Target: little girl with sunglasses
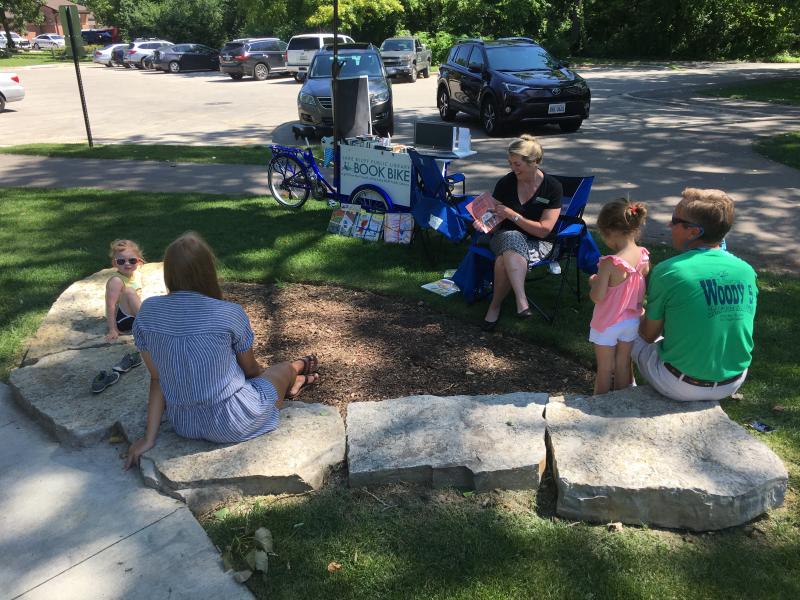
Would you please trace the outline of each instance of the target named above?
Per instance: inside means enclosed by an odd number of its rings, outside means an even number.
[[[629,387],[633,381],[631,359],[632,346],[638,332],[646,286],[644,278],[649,271],[649,252],[636,244],[646,219],[647,209],[643,203],[632,203],[623,197],[604,204],[599,214],[597,225],[604,242],[615,254],[599,258],[598,273],[590,278],[591,291],[590,296],[595,304],[590,330],[589,340],[594,343],[597,363],[597,371],[594,393],[600,394]]]
[[[112,266],[118,270],[107,281],[105,294],[106,316],[108,330],[106,341],[113,341],[122,333],[130,333],[136,316],[140,310],[142,285],[141,280],[141,273],[138,269],[139,265],[144,263],[141,250],[135,242],[127,239],[117,239],[110,243],[110,255]]]

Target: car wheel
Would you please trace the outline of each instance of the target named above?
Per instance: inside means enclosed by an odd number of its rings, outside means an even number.
[[[243,78],[243,74],[237,73],[229,73],[230,78],[237,81],[242,79]]]
[[[500,131],[499,113],[498,113],[496,101],[492,97],[487,97],[482,103],[480,112],[481,122],[484,130],[488,135],[493,136],[498,135]]]
[[[412,65],[412,69],[410,74],[409,77],[409,81],[413,83],[417,80],[418,76],[418,72],[416,66],[417,65]]]
[[[430,76],[430,68],[428,67],[424,68],[421,73],[423,77],[424,78],[429,78]]]
[[[2,113],[5,109],[5,105],[6,103],[5,98],[0,95],[0,113]]]
[[[299,72],[293,75],[296,82],[301,83],[304,81],[305,77]]]
[[[270,72],[269,67],[263,63],[259,63],[255,65],[253,75],[256,80],[261,81],[268,79]]]
[[[576,120],[563,121],[559,122],[559,126],[562,132],[570,133],[578,131],[582,124],[583,119],[574,119]]]
[[[180,64],[176,61],[171,61],[168,66],[170,74],[171,73],[179,73],[181,69]]]
[[[445,121],[454,121],[457,111],[449,107],[449,95],[445,87],[443,85],[439,91],[437,99],[437,105],[441,119]]]
[[[127,69],[130,69],[131,67],[132,66],[128,63],[123,63],[123,67]]]
[[[40,50],[40,47],[38,43],[34,43],[33,45],[33,49],[36,50]]]
[[[113,67],[113,64],[110,62],[108,62],[104,65],[107,67]]]

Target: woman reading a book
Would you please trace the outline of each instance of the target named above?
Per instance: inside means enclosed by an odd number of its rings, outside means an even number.
[[[492,331],[498,323],[502,304],[509,292],[513,291],[516,302],[516,313],[519,318],[529,318],[532,314],[526,295],[524,285],[529,262],[546,258],[553,249],[552,232],[559,216],[562,203],[562,186],[556,178],[546,174],[539,168],[543,155],[543,150],[536,138],[526,134],[512,141],[508,148],[508,162],[512,170],[497,182],[492,194],[485,193],[480,195],[475,202],[486,206],[493,217],[476,218],[476,228],[491,231],[490,246],[495,255],[493,293],[492,300],[484,319],[483,330]]]
[[[268,433],[277,427],[283,398],[296,398],[306,386],[318,383],[317,358],[313,354],[296,360],[278,363],[263,370],[253,353],[254,336],[248,317],[240,305],[223,300],[211,249],[197,233],[187,232],[170,244],[164,256],[164,280],[169,291],[168,295],[151,297],[143,302],[133,328],[134,340],[150,373],[150,383],[145,436],[130,445],[125,468],[137,464],[140,456],[155,445],[164,411],[176,433],[183,437],[221,443],[237,443]]]

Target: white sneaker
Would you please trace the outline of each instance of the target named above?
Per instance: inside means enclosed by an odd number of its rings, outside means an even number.
[[[554,275],[560,275],[562,271],[560,264],[556,262],[551,262],[548,266],[550,273]]]

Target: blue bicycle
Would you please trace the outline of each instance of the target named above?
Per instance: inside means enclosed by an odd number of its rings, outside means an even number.
[[[347,202],[360,205],[370,212],[391,212],[394,207],[390,197],[384,190],[374,184],[364,184],[357,187],[349,196],[343,194],[338,198],[335,189],[320,170],[306,137],[302,131],[295,137],[304,136],[306,143],[306,148],[278,145],[271,145],[272,157],[268,165],[268,178],[270,192],[278,203],[288,208],[297,209],[303,206],[310,196],[320,200],[327,200],[331,203]]]

